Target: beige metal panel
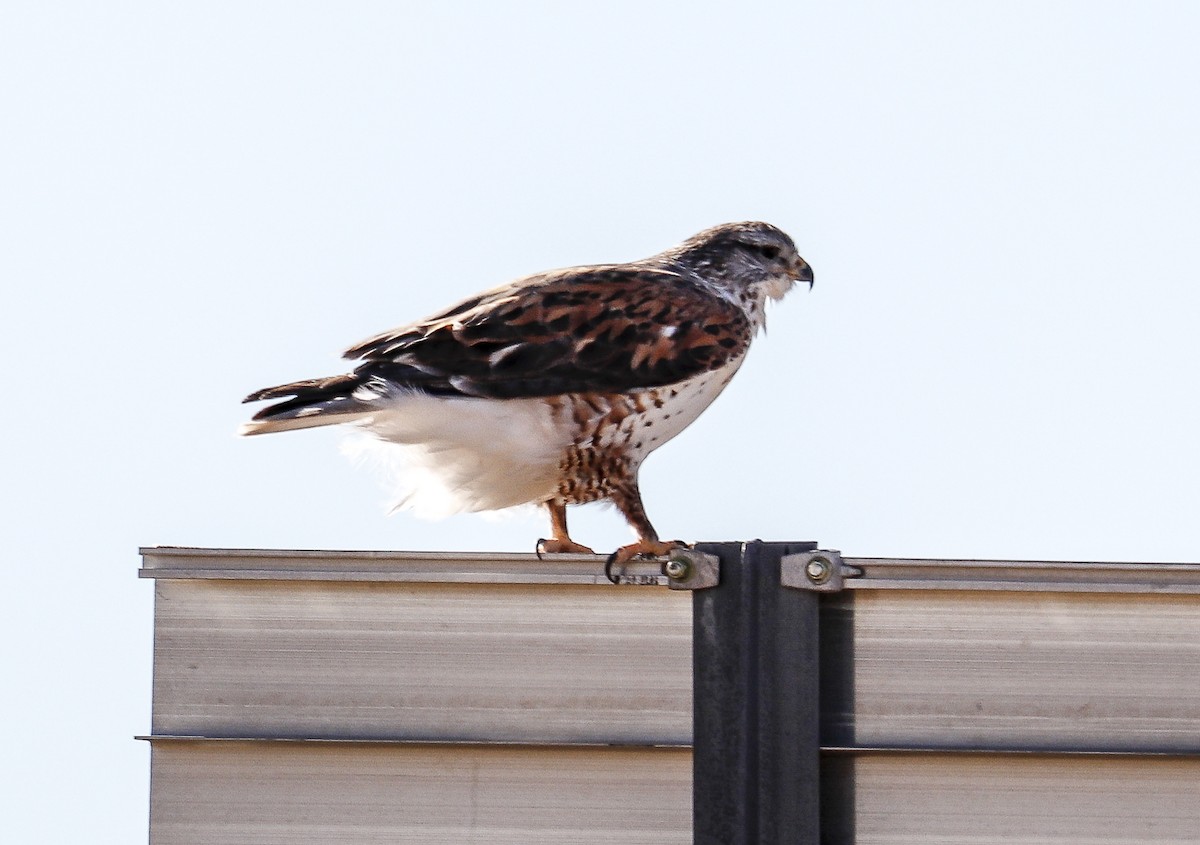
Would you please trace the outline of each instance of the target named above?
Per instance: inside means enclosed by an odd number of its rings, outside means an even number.
[[[1200,760],[1102,757],[1072,758],[931,754],[927,755],[871,755],[835,761],[834,777],[827,785],[822,808],[832,825],[825,841],[839,845],[1010,845],[1021,842],[1030,845],[1154,845],[1200,842]]]
[[[157,578],[154,733],[175,735],[306,736],[568,742],[689,743],[691,737],[690,672],[690,596],[657,588],[589,586],[593,561],[456,555],[433,553],[314,553],[147,549],[148,573]],[[860,588],[823,599],[823,741],[828,745],[1200,750],[1200,599],[1181,595]],[[399,575],[442,579],[441,584],[382,580]],[[519,583],[473,583],[463,578],[519,578]],[[213,575],[199,580],[177,577],[200,571]],[[922,571],[932,562],[910,561]]]
[[[153,732],[157,734],[244,737],[265,736],[547,742],[686,744],[691,740],[691,595],[666,590],[581,586],[205,580],[157,580],[156,585]]]
[[[691,843],[691,754],[685,749],[559,748],[323,744],[319,743],[181,742],[156,740],[152,748],[151,845],[336,845],[420,843],[424,845],[540,845],[663,845]]]
[[[1014,747],[1018,748],[1200,751],[1200,603],[1195,596],[1067,594],[1028,592],[858,591],[831,598],[823,607],[823,741],[828,745],[885,745]]]

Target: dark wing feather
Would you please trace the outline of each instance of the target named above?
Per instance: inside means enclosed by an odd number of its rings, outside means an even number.
[[[642,266],[618,265],[572,269],[531,277],[470,299],[431,318],[371,338],[347,351],[345,356],[365,361],[354,373],[362,382],[375,378],[436,394],[510,398],[590,391],[619,392],[674,383],[719,367],[746,350],[753,330],[741,309],[674,272]]]

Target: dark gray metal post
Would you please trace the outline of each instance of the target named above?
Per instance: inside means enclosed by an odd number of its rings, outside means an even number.
[[[720,585],[693,593],[694,764],[693,808],[695,845],[819,845],[819,813],[818,595],[812,591],[782,587],[779,577],[782,555],[814,550],[816,543],[702,543],[695,548],[720,558]]]

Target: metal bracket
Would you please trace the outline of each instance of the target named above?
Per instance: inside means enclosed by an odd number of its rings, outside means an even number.
[[[844,586],[844,579],[863,575],[862,569],[844,563],[839,550],[815,550],[811,551],[783,556],[780,561],[781,573],[781,584],[786,587],[821,592],[840,592]]]
[[[698,590],[716,587],[720,580],[720,562],[717,556],[688,549],[676,549],[671,551],[668,559],[663,565],[663,572],[667,577],[667,586],[673,590]]]

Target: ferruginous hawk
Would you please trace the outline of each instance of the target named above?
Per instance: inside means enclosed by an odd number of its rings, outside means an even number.
[[[782,298],[797,281],[813,284],[813,273],[784,231],[760,221],[714,226],[658,255],[631,263],[577,267],[536,274],[471,297],[431,317],[369,338],[347,350],[344,357],[363,362],[351,373],[256,390],[245,402],[284,399],[259,411],[240,433],[250,435],[343,423],[353,424],[406,451],[415,486],[398,507],[448,512],[491,510],[538,502],[549,510],[552,537],[538,544],[544,553],[592,552],[569,538],[565,506],[608,499],[624,515],[639,539],[610,555],[606,571],[639,555],[663,555],[681,543],[661,542],[645,513],[638,486],[638,469],[648,454],[691,424],[733,378],[764,319],[765,302]]]

